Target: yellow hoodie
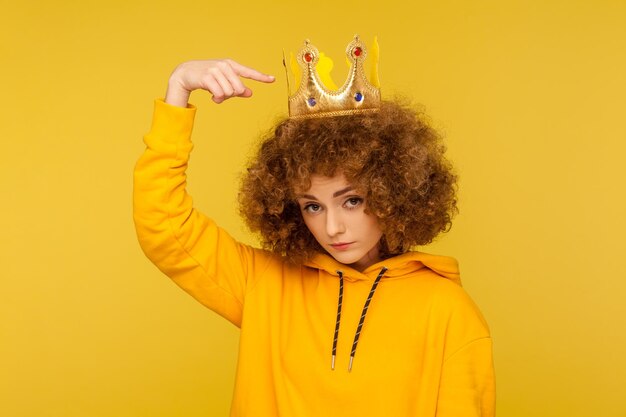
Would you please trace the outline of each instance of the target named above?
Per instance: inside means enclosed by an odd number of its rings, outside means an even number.
[[[461,417],[494,415],[494,380],[489,329],[478,309],[460,285],[457,263],[451,258],[412,252],[382,261],[360,272],[337,262],[327,254],[319,254],[305,265],[290,265],[277,255],[239,243],[193,207],[192,200],[185,190],[187,165],[192,146],[190,138],[195,114],[195,107],[178,108],[156,99],[152,128],[144,138],[147,148],[136,165],[134,189],[134,216],[139,242],[146,255],[156,266],[201,303],[241,328],[239,357],[231,416],[284,417],[356,416]],[[357,327],[374,280],[387,267],[371,299],[355,352],[353,347]],[[339,329],[336,336],[340,280],[342,289]],[[333,369],[331,361],[335,336],[336,356]],[[354,359],[349,371],[351,352]]]

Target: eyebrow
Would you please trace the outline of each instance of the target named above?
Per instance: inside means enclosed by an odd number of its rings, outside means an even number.
[[[333,198],[336,197],[340,196],[354,189],[352,186],[349,186],[345,188],[335,192],[334,194],[333,192]]]
[[[340,190],[333,193],[332,197],[335,198],[340,196],[354,189],[354,187],[353,186],[349,186],[345,188]],[[304,194],[299,197],[303,198],[307,198],[313,200],[318,200],[315,196],[307,194]]]

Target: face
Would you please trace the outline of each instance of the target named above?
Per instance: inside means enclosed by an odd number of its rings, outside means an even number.
[[[333,177],[327,177],[315,175],[311,176],[311,188],[299,194],[297,199],[305,223],[319,244],[332,256],[338,261],[361,271],[380,260],[379,251],[379,243],[382,233],[376,217],[364,212],[366,203],[363,195],[348,183],[342,173]]]

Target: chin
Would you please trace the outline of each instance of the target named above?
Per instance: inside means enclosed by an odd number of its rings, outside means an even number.
[[[357,262],[362,259],[364,255],[360,254],[337,253],[335,254],[329,253],[335,260],[345,265],[351,265]]]

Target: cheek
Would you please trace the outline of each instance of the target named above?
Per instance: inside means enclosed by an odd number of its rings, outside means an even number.
[[[382,236],[383,235],[382,230],[379,225],[378,222],[374,222],[371,227],[371,232],[372,236],[375,236],[375,240],[378,241]]]
[[[373,226],[372,226],[378,233],[382,235],[382,228],[377,218],[374,218],[373,221]]]
[[[303,220],[306,226],[313,236],[318,240],[317,237],[317,233],[319,228],[318,225],[319,222],[316,222],[316,217],[304,216],[303,214]]]
[[[364,214],[364,218],[362,218],[360,223],[361,225],[361,231],[369,235],[374,236],[378,236],[382,235],[382,230],[376,217],[372,215]]]

